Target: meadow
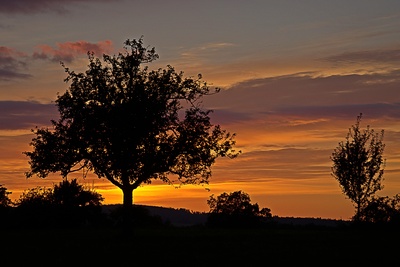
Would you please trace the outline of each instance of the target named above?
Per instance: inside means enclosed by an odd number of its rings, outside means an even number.
[[[301,227],[271,227],[234,229],[226,228],[208,228],[203,226],[189,227],[140,227],[127,234],[118,228],[102,227],[56,228],[18,228],[2,229],[1,240],[2,266],[22,266],[28,264],[47,266],[137,266],[141,265],[152,266],[268,266],[273,264],[280,266],[370,266],[374,265],[385,266],[398,262],[400,229],[390,228],[320,227],[305,226]]]

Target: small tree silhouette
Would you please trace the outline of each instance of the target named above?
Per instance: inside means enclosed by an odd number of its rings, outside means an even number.
[[[368,205],[375,193],[383,188],[382,184],[383,178],[385,161],[383,158],[383,153],[385,146],[382,141],[384,132],[383,129],[380,133],[376,133],[368,126],[363,132],[360,128],[362,113],[357,118],[356,124],[350,128],[345,142],[340,142],[338,147],[334,151],[330,157],[333,162],[332,173],[333,177],[338,181],[343,193],[356,205],[356,212],[353,218],[356,221],[362,220],[361,212],[364,207]]]

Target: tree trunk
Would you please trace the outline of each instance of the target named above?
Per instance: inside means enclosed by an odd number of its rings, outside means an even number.
[[[361,201],[357,201],[356,206],[357,204],[356,211],[355,220],[356,222],[360,222],[361,208]]]
[[[122,220],[123,231],[127,234],[133,232],[133,220],[134,222],[133,213],[133,190],[129,187],[124,187],[123,189],[122,187],[123,195],[123,205],[122,209],[123,213],[122,216],[123,216]]]
[[[123,188],[122,187],[123,195],[123,205],[124,209],[131,209],[133,205],[133,190],[131,188],[127,187]]]

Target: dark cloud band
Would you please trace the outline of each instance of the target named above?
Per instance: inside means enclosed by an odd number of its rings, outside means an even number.
[[[0,101],[0,130],[10,130],[31,129],[37,126],[42,127],[50,124],[51,119],[57,118],[57,110],[55,104],[42,104],[37,102],[27,101]]]
[[[68,6],[78,3],[93,2],[106,2],[109,0],[0,0],[0,13],[9,14],[31,14],[49,12],[64,13],[68,12]]]

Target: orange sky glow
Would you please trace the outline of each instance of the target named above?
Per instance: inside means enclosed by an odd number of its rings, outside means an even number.
[[[34,177],[26,180],[24,173],[29,169],[28,160],[22,152],[31,150],[29,143],[33,136],[30,130],[35,127],[48,127],[51,119],[58,119],[58,114],[53,101],[68,88],[60,60],[74,71],[85,71],[87,64],[87,49],[98,55],[119,53],[125,39],[140,38],[143,34],[145,44],[155,48],[161,58],[150,64],[149,68],[164,68],[169,64],[189,77],[201,73],[209,85],[222,88],[219,94],[204,97],[203,106],[214,111],[211,115],[212,121],[232,133],[236,133],[237,149],[243,153],[235,159],[218,158],[209,184],[202,186],[187,185],[177,188],[157,182],[140,187],[134,191],[134,202],[138,204],[183,208],[195,211],[208,211],[207,201],[211,195],[241,190],[249,194],[252,201],[270,209],[273,215],[283,216],[349,219],[355,213],[352,204],[342,193],[336,180],[332,177],[330,155],[340,141],[344,141],[349,129],[359,114],[363,113],[361,127],[369,126],[376,131],[384,130],[386,165],[382,191],[377,194],[391,197],[400,192],[400,35],[400,2],[387,0],[379,1],[334,1],[328,2],[308,1],[255,1],[250,4],[240,1],[206,1],[200,7],[195,2],[161,1],[141,2],[140,6],[126,0],[83,0],[69,4],[64,1],[37,1],[18,5],[11,1],[0,1],[0,183],[12,192],[11,199],[16,200],[24,190],[38,186],[50,187],[62,179],[56,174],[44,179]],[[85,178],[78,172],[70,176],[101,193],[105,199],[104,204],[122,203],[122,192],[106,180],[89,175]],[[145,10],[155,10],[151,15]]]

